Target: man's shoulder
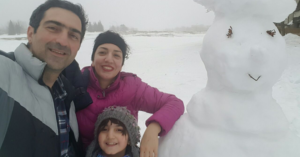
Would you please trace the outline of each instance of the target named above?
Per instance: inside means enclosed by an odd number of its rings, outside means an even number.
[[[3,68],[8,66],[9,65],[14,64],[15,60],[15,57],[14,52],[10,52],[8,53],[1,50],[0,51],[0,65],[3,65],[1,66],[0,67],[1,67]]]
[[[15,59],[14,52],[8,52],[8,53],[1,50],[0,51],[0,56],[2,56],[10,59],[14,61],[15,61]]]
[[[14,53],[13,52],[7,53],[3,51],[0,50],[0,75],[3,77],[0,77],[2,81],[4,78],[5,80],[10,78],[9,75],[21,72],[22,71],[22,67],[16,62],[15,61]]]
[[[1,50],[0,49],[0,54],[5,53],[7,52],[5,52]]]

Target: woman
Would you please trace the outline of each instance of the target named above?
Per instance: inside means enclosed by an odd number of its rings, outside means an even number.
[[[182,101],[173,95],[161,92],[157,89],[152,87],[141,81],[141,79],[134,74],[131,73],[121,72],[125,59],[128,58],[128,46],[122,37],[118,34],[107,30],[106,32],[99,34],[95,41],[92,56],[92,65],[84,68],[83,73],[89,72],[89,83],[87,89],[93,101],[91,105],[81,111],[77,112],[77,116],[81,139],[85,148],[90,144],[93,139],[93,135],[94,125],[97,119],[97,116],[106,108],[110,106],[125,106],[137,119],[138,111],[143,111],[154,114],[146,121],[147,128],[142,138],[140,146],[140,151],[141,157],[152,157],[153,153],[157,156],[158,142],[158,136],[163,136],[170,130],[176,121],[184,112],[184,106]]]

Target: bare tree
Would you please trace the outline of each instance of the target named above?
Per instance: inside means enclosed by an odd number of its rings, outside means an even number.
[[[10,20],[8,27],[8,35],[15,35],[16,33],[14,23],[11,21]]]

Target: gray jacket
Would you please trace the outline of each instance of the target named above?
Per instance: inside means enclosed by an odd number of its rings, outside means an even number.
[[[55,109],[53,99],[48,87],[40,85],[38,82],[39,78],[42,76],[46,63],[41,61],[33,56],[32,54],[24,44],[22,44],[14,51],[15,59],[17,60],[14,61],[0,54],[0,156],[21,156],[28,157],[35,156],[42,157],[50,156],[48,157],[60,156],[60,143],[58,123]],[[75,107],[71,97],[72,85],[64,78],[64,84],[66,88],[71,89],[67,91],[69,98],[65,99],[69,102],[66,103],[71,130],[69,134],[70,144],[77,148],[77,143],[79,134],[75,111]]]

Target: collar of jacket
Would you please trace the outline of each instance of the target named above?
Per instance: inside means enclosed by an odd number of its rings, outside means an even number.
[[[120,71],[116,77],[115,81],[107,88],[106,89],[102,89],[100,86],[98,79],[95,74],[92,66],[88,66],[90,67],[85,67],[88,68],[90,72],[90,76],[89,85],[90,86],[96,90],[99,91],[97,90],[108,92],[118,88],[120,83]]]
[[[14,53],[15,54],[16,62],[22,67],[24,71],[37,81],[42,76],[46,63],[33,56],[32,52],[27,48],[25,44],[21,43],[16,49]]]

